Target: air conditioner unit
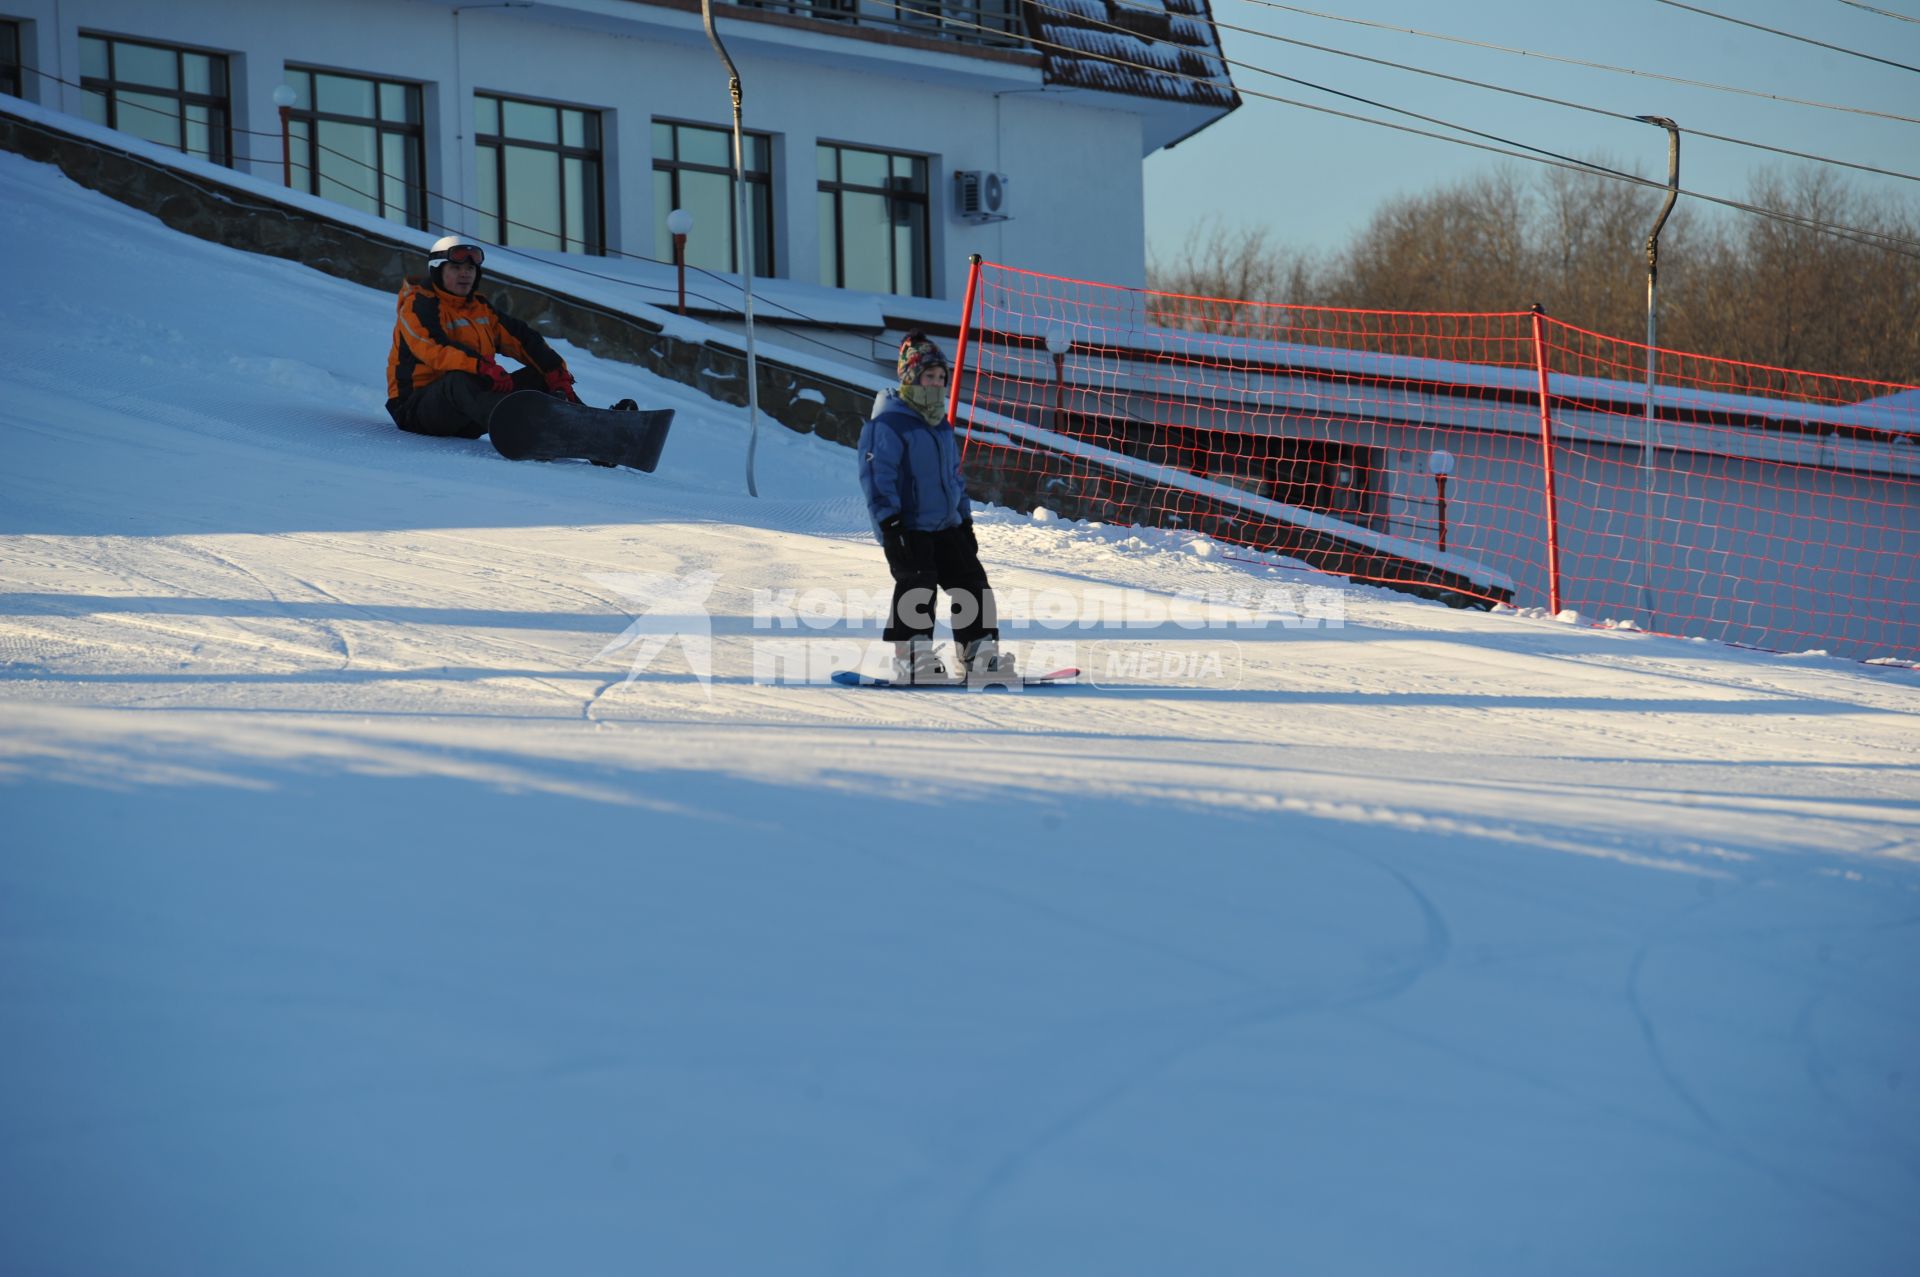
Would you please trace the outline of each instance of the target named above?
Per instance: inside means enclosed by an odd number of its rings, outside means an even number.
[[[1009,191],[1010,179],[1006,174],[975,170],[955,170],[954,177],[956,215],[964,220],[982,223],[1009,219]]]

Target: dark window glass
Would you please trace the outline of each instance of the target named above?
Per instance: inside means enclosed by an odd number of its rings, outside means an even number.
[[[108,54],[108,43],[104,38],[84,36],[80,40],[81,64],[81,71],[84,78],[107,79],[110,73]]]
[[[889,156],[882,153],[844,148],[838,148],[840,152],[841,181],[849,185],[856,185],[874,188],[884,188],[889,174]]]
[[[731,138],[729,132],[715,128],[700,128],[689,126],[672,126],[671,131],[677,143],[676,159],[689,164],[731,169]]]
[[[693,215],[694,225],[686,244],[687,264],[717,271],[738,271],[736,200],[730,129],[656,120],[654,161],[656,257],[671,260],[672,244],[665,217],[677,207]],[[749,133],[744,140],[749,250],[755,276],[770,277],[776,274],[772,248],[773,200],[770,138]]]
[[[376,98],[378,84],[370,80],[336,74],[319,73],[314,76],[315,90],[315,109],[321,113],[367,119],[377,119]]]
[[[930,165],[926,157],[824,143],[819,146],[820,237],[822,282],[833,286],[869,291],[931,296],[931,282],[928,180]]]
[[[554,108],[538,104],[502,100],[501,107],[505,137],[539,143],[555,144],[559,142],[558,124],[560,112]]]
[[[226,57],[166,45],[83,33],[80,42],[84,112],[90,120],[220,164],[230,164],[231,149]]]
[[[181,89],[180,52],[174,49],[121,41],[114,44],[113,55],[115,78],[123,83],[169,90]]]
[[[382,81],[379,86],[381,118],[389,123],[416,124],[421,123],[420,92],[414,85]]]
[[[604,252],[603,189],[600,116],[594,111],[487,95],[476,95],[476,147],[481,237],[516,246],[596,254]]]
[[[512,243],[532,248],[565,251],[565,240],[562,232],[565,204],[560,178],[562,157],[557,150],[510,146],[503,149],[504,182],[509,212],[513,222],[505,237]]]
[[[176,99],[153,94],[123,91],[116,98],[117,127],[138,137],[174,149],[186,150],[182,131],[184,109]]]
[[[225,95],[224,59],[216,59],[205,54],[185,53],[181,58],[183,88],[190,93],[202,95]]]
[[[20,27],[15,22],[0,21],[0,93],[18,97],[23,95],[24,78],[21,57]]]
[[[309,68],[287,67],[286,82],[296,94],[289,112],[293,186],[382,218],[425,229],[424,172],[424,133],[420,123],[422,90],[419,85]]]

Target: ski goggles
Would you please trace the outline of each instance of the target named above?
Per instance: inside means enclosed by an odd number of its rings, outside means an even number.
[[[481,266],[484,260],[484,252],[480,247],[471,245],[459,245],[449,249],[435,259],[436,262],[444,262],[454,264]]]

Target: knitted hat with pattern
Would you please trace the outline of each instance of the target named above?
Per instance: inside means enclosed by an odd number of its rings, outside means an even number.
[[[921,331],[916,329],[906,334],[900,347],[896,369],[899,381],[903,387],[916,386],[926,371],[934,367],[949,369],[948,361],[931,340]]]

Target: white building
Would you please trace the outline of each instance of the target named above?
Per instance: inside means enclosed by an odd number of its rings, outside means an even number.
[[[0,90],[272,179],[282,178],[282,129],[274,91],[289,86],[292,184],[419,229],[454,228],[512,246],[670,258],[666,213],[680,205],[695,215],[689,264],[734,269],[728,77],[690,0],[0,0]],[[1141,160],[1215,121],[1238,104],[1203,0],[840,0],[713,6],[744,87],[754,274],[866,292],[958,299],[971,253],[1058,273],[1126,283],[1145,282]]]

